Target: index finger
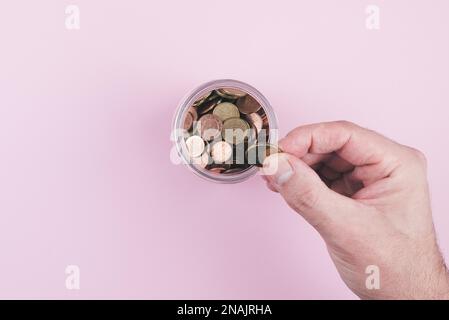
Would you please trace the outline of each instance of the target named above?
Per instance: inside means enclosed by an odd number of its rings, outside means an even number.
[[[290,132],[286,137],[279,141],[279,145],[282,150],[295,156],[301,158],[310,153],[315,154],[326,154],[334,152],[342,158],[355,166],[360,166],[381,163],[379,162],[397,159],[400,153],[400,145],[393,141],[373,131],[366,129],[347,121],[330,122],[320,123],[298,127]]]

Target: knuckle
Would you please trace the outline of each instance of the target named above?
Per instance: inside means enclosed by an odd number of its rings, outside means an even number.
[[[405,146],[404,152],[403,154],[403,158],[402,158],[408,165],[407,167],[411,169],[412,170],[416,170],[413,172],[421,172],[426,173],[427,171],[427,161],[426,157],[423,152],[411,147]]]
[[[315,189],[309,188],[311,189],[307,189],[302,192],[297,194],[295,201],[297,206],[299,210],[303,211],[304,210],[308,210],[316,207],[319,201],[319,193],[314,190]]]
[[[354,123],[346,120],[339,120],[334,123],[337,124],[339,126],[347,128],[352,128],[356,126]]]
[[[409,149],[414,158],[418,160],[421,164],[426,165],[427,165],[427,160],[425,154],[421,151],[417,149],[409,147]]]
[[[419,150],[415,150],[416,155],[421,162],[426,165],[427,163],[427,159],[424,153]]]
[[[316,190],[310,189],[299,192],[294,198],[291,198],[291,201],[287,201],[290,207],[304,217],[308,223],[310,223],[314,228],[320,232],[324,232],[334,225],[334,221],[328,216],[326,212],[322,211],[324,209],[320,207],[321,193]]]

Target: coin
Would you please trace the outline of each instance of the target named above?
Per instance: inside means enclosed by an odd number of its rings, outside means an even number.
[[[252,113],[248,115],[246,115],[246,118],[251,127],[249,131],[248,138],[248,140],[251,144],[257,141],[259,135],[261,135],[261,132],[263,128],[263,120],[259,114],[257,113]]]
[[[207,152],[203,152],[203,154],[199,157],[192,158],[192,163],[196,165],[201,168],[205,168],[212,163],[212,160]]]
[[[205,167],[213,163],[211,156],[210,158],[209,152],[204,152],[201,158],[202,162],[202,163],[204,166]]]
[[[227,163],[213,163],[209,165],[207,169],[212,171],[216,173],[221,173],[232,168],[231,164]]]
[[[247,158],[248,164],[252,164],[256,166],[262,167],[265,158],[273,154],[277,153],[281,153],[282,151],[279,147],[271,144],[256,144],[251,146],[250,146],[247,151]]]
[[[222,98],[220,97],[216,97],[216,98],[206,101],[203,103],[197,106],[197,110],[198,114],[202,115],[210,111],[218,104],[222,102]]]
[[[258,101],[255,99],[250,95],[246,95],[243,97],[239,98],[236,102],[236,104],[240,112],[244,114],[250,114],[258,111],[261,107]]]
[[[231,118],[226,120],[223,124],[222,135],[225,140],[229,143],[235,144],[239,144],[243,142],[248,135],[248,130],[250,127],[248,123],[244,120],[240,118]]]
[[[263,120],[261,116],[257,113],[249,113],[251,114],[247,114],[246,117],[250,123],[254,126],[257,131],[257,133],[259,133],[263,126]]]
[[[223,167],[213,167],[209,169],[209,171],[216,174],[220,174],[224,172],[227,169]]]
[[[231,158],[233,153],[232,146],[228,143],[224,141],[219,141],[212,145],[211,152],[212,159],[213,159],[215,163],[223,163],[230,159]]]
[[[240,117],[240,114],[239,110],[235,104],[228,102],[223,102],[217,105],[216,105],[213,111],[214,116],[215,115],[223,121],[224,121],[230,118]]]
[[[198,136],[194,135],[187,138],[186,143],[187,149],[190,156],[194,158],[198,157],[203,153],[205,146],[203,139]]]
[[[205,101],[211,94],[211,92],[209,92],[203,95],[199,98],[193,103],[193,106],[197,106]]]
[[[223,172],[223,174],[233,174],[242,172],[245,169],[239,168],[230,168],[232,169],[228,169]]]
[[[223,126],[223,125],[220,119],[216,116],[212,114],[206,114],[200,118],[198,122],[197,127],[198,132],[203,139],[207,141],[213,140],[218,138],[219,137],[220,137]]]
[[[267,115],[264,110],[265,109],[261,108],[257,111],[257,113],[262,119],[262,128],[263,128],[267,129],[268,127],[268,120]]]
[[[191,113],[189,112],[187,112],[185,116],[183,128],[188,131],[192,128],[193,121],[193,117]]]
[[[269,124],[268,119],[266,115],[265,115],[263,116],[262,117],[262,123],[263,121],[262,127],[266,129],[270,128],[269,127]]]
[[[266,113],[257,99],[240,89],[229,87],[220,87],[202,95],[185,111],[183,128],[187,129],[184,133],[187,153],[191,164],[199,170],[205,170],[212,174],[233,176],[240,174],[253,166],[262,166],[264,159],[271,154],[282,151],[276,146],[269,143],[268,118]]]
[[[210,95],[206,98],[206,101],[212,100],[218,98],[216,97],[220,97],[215,90],[213,90]]]
[[[188,111],[192,116],[193,122],[196,122],[198,119],[198,114],[195,108],[191,107],[188,110]]]
[[[217,94],[218,94],[224,98],[235,99],[242,97],[246,95],[246,93],[238,89],[232,88],[220,88],[216,90]]]

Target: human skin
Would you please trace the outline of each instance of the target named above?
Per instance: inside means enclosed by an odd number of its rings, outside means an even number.
[[[301,215],[319,232],[326,244],[331,258],[344,282],[355,294],[364,299],[449,299],[449,276],[437,244],[431,211],[424,155],[415,149],[399,144],[375,132],[345,121],[339,121],[301,126],[291,132],[278,143],[284,153],[274,154],[265,159],[262,172],[269,188],[282,196],[290,207]],[[367,277],[366,268],[372,265],[379,267],[380,289],[369,289],[366,284]]]

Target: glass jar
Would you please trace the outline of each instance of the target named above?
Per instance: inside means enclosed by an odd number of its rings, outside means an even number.
[[[176,148],[178,154],[183,164],[187,166],[193,173],[209,181],[220,183],[235,183],[244,181],[257,173],[259,169],[254,165],[250,165],[246,168],[240,171],[225,174],[214,172],[194,164],[190,161],[188,149],[186,143],[186,139],[184,125],[187,114],[192,106],[203,97],[218,89],[235,89],[243,92],[255,99],[260,105],[260,107],[266,116],[268,126],[267,141],[270,144],[277,144],[278,135],[277,132],[278,126],[276,117],[271,106],[266,98],[255,88],[241,81],[227,79],[211,81],[201,85],[195,89],[182,99],[178,107],[174,118],[172,135]]]

